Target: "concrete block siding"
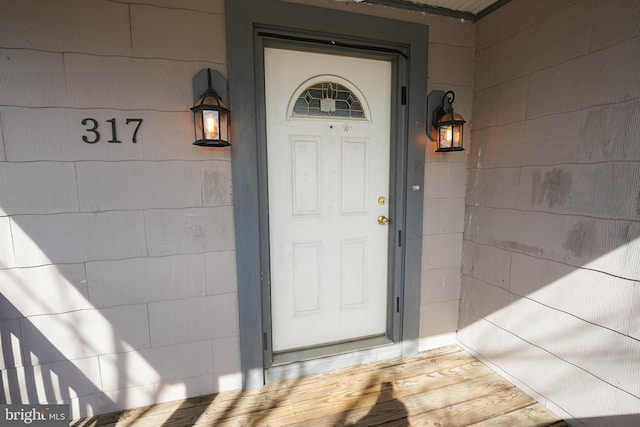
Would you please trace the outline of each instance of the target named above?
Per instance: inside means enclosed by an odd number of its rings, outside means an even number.
[[[230,149],[208,150],[192,146],[193,128],[190,107],[194,101],[192,78],[207,66],[226,76],[224,1],[122,1],[34,0],[19,2],[0,0],[0,226],[0,307],[2,400],[9,402],[70,402],[73,418],[240,387],[240,376]],[[84,143],[81,136],[94,137],[81,120],[95,118],[102,138],[95,144]],[[143,118],[135,144],[132,140],[134,125],[125,125],[126,118]],[[119,143],[111,143],[110,119],[115,119]],[[194,43],[194,36],[212,43]]]
[[[11,402],[69,402],[76,417],[241,387],[230,150],[192,147],[193,77],[207,66],[227,77],[224,0],[177,0],[0,0],[0,371],[4,400]],[[640,352],[640,149],[639,25],[638,1],[514,0],[476,23],[354,2],[326,0],[288,0],[293,2],[429,24],[428,90],[456,90],[456,111],[468,119],[464,152],[435,154],[435,143],[425,138],[425,178],[420,184],[424,195],[424,216],[419,349],[460,342],[557,413],[580,425],[624,425],[626,415],[640,413],[640,391],[636,375]],[[95,117],[102,140],[89,145],[80,138],[93,135],[81,120]],[[126,118],[143,118],[136,144]],[[121,143],[108,143],[114,118]]]
[[[420,350],[427,349],[454,343],[457,326],[460,297],[460,282],[462,263],[462,234],[464,230],[464,203],[466,188],[468,151],[447,153],[435,153],[436,143],[425,138],[425,162],[422,267],[420,325]],[[470,122],[471,116],[473,77],[473,47],[474,27],[459,21],[449,29],[456,31],[457,36],[443,37],[439,30],[438,19],[430,22],[427,90],[453,90],[455,94],[454,110]],[[471,139],[468,124],[465,133],[465,148],[469,148]]]
[[[74,212],[79,211],[78,200],[78,194],[76,190],[76,172],[73,162],[4,162],[0,163],[0,180],[3,184],[0,190],[0,198],[2,202],[2,211],[5,215],[28,214],[40,214]],[[49,179],[56,176],[56,180]],[[30,195],[25,198],[25,193]]]
[[[90,309],[94,306],[89,301],[85,264],[72,264],[48,265],[31,268],[6,268],[0,270],[0,292],[4,298],[0,300],[0,320],[16,319],[15,309],[25,317]],[[31,293],[41,296],[39,298],[30,298]],[[29,286],[16,286],[15,284],[29,284]]]
[[[0,322],[13,338],[2,342],[3,364],[4,391],[7,401],[71,401],[74,417],[239,387],[239,350],[230,149],[209,150],[191,146],[193,124],[188,110],[194,100],[191,78],[206,66],[227,77],[224,1],[174,0],[79,0],[14,2],[0,1],[0,71],[0,181],[0,254],[0,274],[3,296]],[[427,166],[423,189],[425,196],[425,252],[432,255],[423,259],[421,349],[453,343],[458,322],[467,152],[435,155],[433,142],[425,143]],[[471,23],[438,16],[428,16],[387,8],[317,1],[316,5],[379,15],[431,25],[429,89],[456,89],[456,111],[471,118],[475,27]],[[63,388],[29,382],[37,373],[59,371],[68,379]],[[102,139],[94,144],[82,143],[81,136],[94,137],[81,122],[88,117],[97,119]],[[136,144],[132,142],[133,127],[124,125],[127,118],[143,118]],[[120,143],[110,143],[110,119],[115,119]]]
[[[474,145],[470,154],[460,315],[459,341],[573,424],[595,426],[636,425],[627,416],[640,413],[640,385],[637,374],[640,357],[638,294],[640,287],[640,240],[638,190],[640,186],[638,84],[640,33],[637,23],[638,1],[619,1],[609,9],[599,2],[551,1],[536,2],[514,1],[478,22],[472,139]]]

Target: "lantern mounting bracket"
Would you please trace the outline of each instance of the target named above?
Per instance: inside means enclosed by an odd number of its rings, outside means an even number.
[[[428,95],[427,100],[427,134],[429,138],[433,141],[438,141],[438,135],[437,130],[435,126],[437,119],[440,114],[442,110],[443,99],[445,94],[445,92],[441,90],[434,90]]]

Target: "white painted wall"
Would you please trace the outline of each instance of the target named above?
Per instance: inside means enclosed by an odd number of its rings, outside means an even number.
[[[640,412],[640,148],[640,84],[638,72],[640,68],[640,2],[629,0],[612,2],[515,0],[478,22],[471,153],[468,184],[459,341],[573,424],[593,426],[636,426]]]
[[[194,101],[192,78],[207,66],[227,76],[224,1],[170,0],[121,1],[91,0],[0,0],[0,370],[3,401],[14,403],[70,402],[73,417],[82,416],[240,387],[240,377],[230,150],[192,147],[194,138],[190,108]],[[80,137],[91,136],[80,122],[88,116],[98,120],[102,138],[97,144],[85,144]],[[124,126],[125,118],[143,118],[136,145],[130,142],[132,126]],[[120,144],[108,143],[111,117],[117,120]]]

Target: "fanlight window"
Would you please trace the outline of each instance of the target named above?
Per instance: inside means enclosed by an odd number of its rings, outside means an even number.
[[[323,81],[305,88],[297,99],[294,104],[291,115],[294,117],[331,117],[366,118],[363,104],[352,90],[341,84],[334,81]]]

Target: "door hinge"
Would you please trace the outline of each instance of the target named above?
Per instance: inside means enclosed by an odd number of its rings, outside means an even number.
[[[396,300],[396,312],[399,313],[400,311],[400,297],[397,297]]]
[[[407,103],[407,88],[406,86],[402,86],[401,91],[401,105],[406,105]]]
[[[265,350],[265,352],[268,348],[268,336],[266,332],[264,332],[263,335],[263,350]]]

